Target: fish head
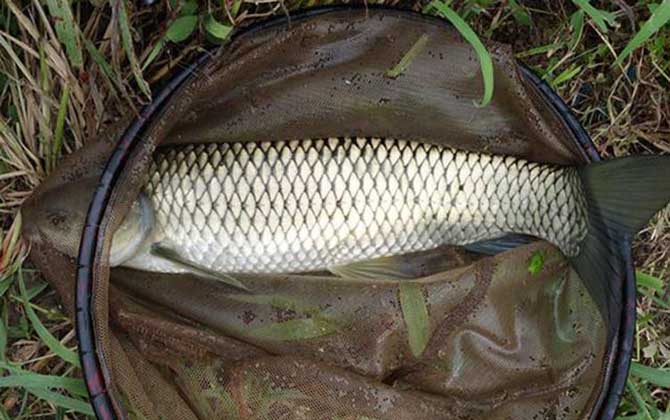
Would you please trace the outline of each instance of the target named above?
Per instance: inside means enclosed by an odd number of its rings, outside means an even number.
[[[64,184],[35,194],[24,203],[21,210],[23,218],[23,237],[33,246],[48,246],[69,257],[74,258],[78,255],[80,242],[88,211],[90,200],[97,185],[97,180],[90,178]],[[115,232],[110,251],[110,266],[119,265],[133,256],[145,242],[153,228],[153,210],[149,200],[144,194],[140,194]]]
[[[77,254],[90,200],[96,184],[96,180],[89,178],[63,184],[49,189],[38,189],[23,205],[21,209],[24,223],[22,233],[24,238],[33,246],[44,246],[52,248],[74,259]]]

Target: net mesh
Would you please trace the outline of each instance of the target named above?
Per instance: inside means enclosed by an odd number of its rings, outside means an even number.
[[[601,389],[605,368],[606,338],[602,320],[584,287],[560,252],[547,243],[538,242],[490,258],[448,247],[410,256],[421,261],[422,272],[415,280],[378,282],[348,281],[322,273],[250,277],[243,280],[254,293],[240,294],[218,282],[186,274],[166,275],[98,265],[94,274],[95,331],[99,354],[118,415],[133,419],[326,419],[330,420],[435,419],[589,419]],[[584,160],[576,141],[535,89],[522,79],[508,47],[492,44],[496,88],[492,104],[483,108],[475,106],[484,91],[474,50],[442,21],[400,11],[374,10],[339,10],[257,27],[242,33],[194,73],[146,129],[113,193],[102,228],[106,239],[98,253],[105,262],[112,234],[145,182],[149,159],[157,145],[361,135],[413,139],[462,149],[512,155],[536,161],[573,164]],[[63,236],[63,231],[81,232],[88,202],[66,198],[89,196],[115,143],[112,129],[109,134],[74,154],[25,206],[27,229],[34,240],[33,258],[59,292],[67,308],[72,311],[74,260],[78,246],[78,235]],[[428,40],[401,75],[390,78],[387,73],[422,36]],[[531,274],[528,262],[539,254],[543,262],[540,272]]]
[[[430,340],[420,355],[413,353],[408,336],[407,313],[400,302],[401,286],[393,281],[361,293],[361,284],[342,284],[342,280],[304,276],[282,280],[264,279],[267,291],[254,284],[255,294],[240,296],[221,284],[211,283],[190,301],[179,300],[194,284],[183,278],[176,281],[154,278],[138,283],[131,276],[121,275],[119,283],[128,294],[200,322],[207,329],[254,345],[253,356],[227,351],[226,346],[212,347],[210,353],[179,358],[160,348],[167,341],[140,328],[131,335],[145,357],[166,368],[167,374],[200,418],[296,419],[368,418],[385,419],[546,418],[549,409],[559,418],[583,418],[597,392],[603,357],[604,330],[598,313],[581,283],[558,251],[546,244],[539,243],[410,282],[420,288],[430,313]],[[541,273],[531,274],[527,269],[529,258],[539,252],[546,256]],[[178,329],[166,340],[178,349]]]

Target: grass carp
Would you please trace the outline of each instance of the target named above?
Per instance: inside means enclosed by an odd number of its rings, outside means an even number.
[[[577,169],[544,165],[510,157],[472,153],[411,141],[371,138],[331,138],[277,142],[202,144],[166,148],[155,153],[147,188],[118,234],[135,242],[114,239],[112,262],[150,271],[182,272],[185,266],[160,256],[161,251],[217,273],[274,273],[324,270],[380,257],[430,249],[444,244],[463,245],[499,237],[512,232],[538,236],[556,244],[569,256],[576,256],[587,231],[586,204]]]
[[[291,273],[328,270],[343,277],[372,280],[414,278],[417,271],[406,254],[445,245],[460,245],[479,250],[503,250],[518,243],[516,233],[542,238],[562,249],[612,326],[618,325],[622,290],[620,280],[631,267],[624,267],[633,237],[670,199],[670,156],[644,156],[626,157],[580,166],[563,166],[533,162],[514,157],[470,152],[403,139],[342,137],[298,140],[196,144],[160,147],[153,155],[145,187],[112,238],[109,264],[165,273],[192,273],[245,289],[239,274],[266,273]],[[96,179],[86,179],[85,183],[45,192],[39,203],[32,203],[24,209],[29,222],[24,229],[28,238],[58,238],[52,245],[68,255],[76,255],[80,233],[75,224],[85,218],[86,207],[77,191],[94,189]]]

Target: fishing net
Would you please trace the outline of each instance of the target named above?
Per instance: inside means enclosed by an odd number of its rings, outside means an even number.
[[[535,242],[489,258],[450,246],[406,257],[423,267],[416,279],[400,281],[345,280],[326,273],[244,277],[252,293],[241,293],[220,282],[188,274],[156,274],[125,268],[110,269],[107,262],[112,234],[145,183],[151,155],[158,145],[313,138],[336,136],[370,136],[412,139],[461,149],[518,156],[535,161],[573,165],[593,158],[505,45],[488,44],[494,61],[495,91],[491,105],[478,107],[484,90],[478,60],[471,46],[444,21],[404,12],[375,9],[346,9],[311,13],[258,25],[237,34],[229,44],[200,62],[135,135],[140,136],[109,197],[100,228],[104,239],[94,250],[101,263],[94,266],[90,314],[75,313],[75,261],[90,200],[105,165],[132,116],[69,157],[24,207],[27,235],[33,239],[32,258],[56,288],[69,313],[81,323],[89,314],[96,346],[80,350],[95,355],[103,376],[87,378],[93,396],[105,394],[113,404],[107,410],[97,407],[100,418],[161,419],[322,419],[335,420],[462,419],[583,419],[598,416],[612,363],[604,323],[583,285],[559,250],[544,242]]]

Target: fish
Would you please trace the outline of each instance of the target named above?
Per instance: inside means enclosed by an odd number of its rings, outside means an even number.
[[[110,261],[112,265],[166,273],[194,272],[244,288],[235,274],[272,274],[328,270],[343,277],[374,278],[408,278],[407,261],[395,257],[448,244],[466,246],[504,241],[511,234],[521,234],[546,240],[559,248],[572,264],[596,300],[613,316],[613,306],[620,304],[621,292],[611,280],[625,269],[611,262],[626,253],[622,244],[630,240],[670,199],[670,157],[657,155],[626,157],[580,166],[566,166],[528,161],[517,157],[464,151],[413,140],[369,137],[332,137],[296,140],[194,144],[162,147],[154,154],[145,187],[112,241]]]
[[[670,199],[670,156],[655,155],[633,156],[573,166],[529,161],[518,157],[461,150],[415,140],[372,137],[329,137],[304,139],[160,145],[151,156],[140,193],[112,235],[108,265],[169,274],[184,273],[220,282],[225,287],[246,291],[265,274],[307,274],[326,271],[351,282],[398,281],[426,276],[445,263],[427,262],[417,254],[433,254],[446,245],[459,245],[479,253],[494,254],[523,244],[536,237],[558,246],[580,278],[611,329],[619,325],[622,301],[622,280],[633,268],[627,266],[631,240]],[[45,247],[75,259],[89,203],[81,195],[96,188],[98,179],[95,173],[73,182],[57,179],[22,205],[23,235],[35,247]]]
[[[158,151],[149,169],[149,180],[141,196],[112,242],[111,263],[149,271],[182,272],[186,268],[154,254],[157,248],[179,254],[181,259],[219,273],[275,273],[320,271],[376,258],[427,250],[446,244],[462,245],[502,236],[512,232],[538,236],[557,244],[566,255],[575,256],[587,232],[586,204],[577,171],[507,157],[465,152],[419,142],[389,139],[337,138],[251,143],[229,143],[177,146]]]

